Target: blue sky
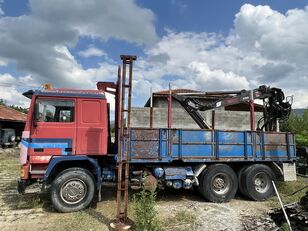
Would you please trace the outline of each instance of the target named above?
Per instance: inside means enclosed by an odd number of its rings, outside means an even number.
[[[263,83],[283,88],[287,94],[295,96],[295,107],[307,107],[308,68],[306,66],[308,55],[308,11],[306,7],[308,1],[281,0],[271,1],[238,1],[158,0],[154,1],[140,0],[113,1],[101,0],[84,1],[80,0],[69,1],[59,0],[0,0],[0,64],[0,97],[12,104],[27,106],[29,102],[19,94],[26,89],[39,87],[42,83],[51,82],[55,87],[94,88],[96,81],[115,81],[119,54],[133,54],[139,56],[135,68],[134,93],[134,104],[140,106],[146,101],[151,87],[155,90],[167,89],[169,81],[174,88],[189,88],[201,90],[222,90],[254,88]]]

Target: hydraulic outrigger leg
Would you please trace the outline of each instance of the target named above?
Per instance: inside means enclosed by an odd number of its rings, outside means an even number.
[[[132,77],[133,61],[136,60],[136,56],[121,55],[121,60],[123,61],[122,70],[122,76],[120,76],[120,71],[118,78],[118,86],[118,95],[121,100],[118,112],[120,113],[120,117],[119,126],[120,130],[118,148],[118,167],[117,198],[116,215],[116,219],[109,225],[115,230],[128,230],[133,226],[133,221],[128,218],[128,200],[129,178],[129,159],[130,121],[132,86]],[[128,64],[129,66],[129,71],[128,80],[126,77],[126,69]],[[125,99],[128,92],[128,99]],[[129,91],[126,93],[126,89]],[[127,108],[124,106],[127,105]]]

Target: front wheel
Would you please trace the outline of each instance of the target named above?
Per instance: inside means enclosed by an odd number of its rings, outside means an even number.
[[[214,164],[205,169],[200,176],[199,192],[209,201],[214,202],[226,202],[234,198],[238,188],[238,184],[237,177],[233,169],[228,166],[224,164]]]
[[[69,168],[69,169],[62,171],[55,179],[52,184],[51,189],[51,200],[53,205],[57,211],[62,212],[73,212],[81,210],[89,206],[92,201],[94,197],[95,191],[95,183],[92,174],[88,170],[81,168]]]

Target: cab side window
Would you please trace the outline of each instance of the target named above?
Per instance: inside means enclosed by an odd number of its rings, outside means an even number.
[[[38,99],[36,102],[35,120],[38,122],[74,122],[74,112],[75,108],[74,101],[70,100],[56,100],[42,99]]]

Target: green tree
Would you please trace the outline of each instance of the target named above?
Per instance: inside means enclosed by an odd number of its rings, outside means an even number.
[[[9,107],[16,110],[26,114],[28,113],[28,109],[24,108],[20,106],[16,106],[13,104],[14,105],[9,105],[5,102],[7,101],[3,99],[0,99],[0,105],[8,106]]]
[[[306,110],[305,108],[303,115],[296,115],[293,111],[291,114],[288,120],[282,123],[280,128],[282,132],[283,131],[291,132],[295,133],[296,143],[297,145],[302,146],[308,146],[308,107]]]
[[[150,191],[147,191],[143,185],[142,191],[136,194],[135,195],[134,199],[135,203],[134,209],[135,215],[135,221],[134,230],[137,231],[158,231],[163,230],[162,226],[157,217],[157,213],[155,209],[156,199],[156,194],[154,189]]]
[[[5,100],[1,99],[0,100],[0,105],[6,105]]]
[[[21,112],[27,114],[28,113],[28,109],[24,108],[20,106],[10,105],[9,107]]]

